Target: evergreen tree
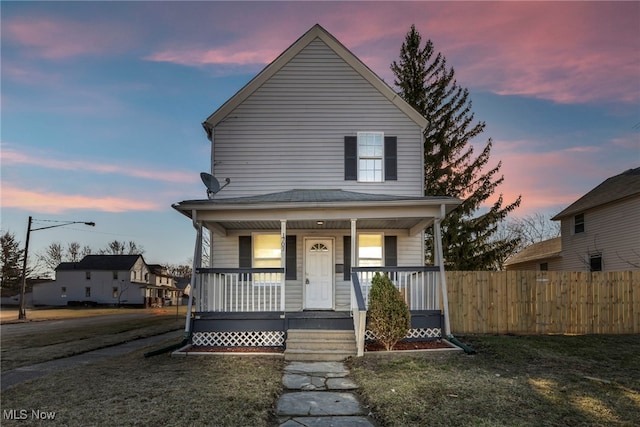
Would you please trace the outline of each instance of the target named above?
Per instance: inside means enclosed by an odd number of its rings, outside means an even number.
[[[502,194],[486,213],[479,212],[480,205],[491,196],[505,178],[498,175],[502,163],[486,171],[482,170],[489,160],[492,143],[489,139],[480,154],[474,157],[473,139],[484,131],[485,123],[474,121],[468,90],[457,83],[453,67],[448,67],[444,56],[440,53],[435,54],[433,43],[429,39],[422,48],[421,36],[413,24],[402,45],[399,60],[392,63],[391,68],[395,76],[394,82],[403,98],[429,121],[424,134],[425,196],[452,196],[462,199],[463,203],[442,222],[443,250],[447,268],[457,270],[479,270],[496,269],[500,259],[504,259],[506,253],[511,253],[518,243],[517,239],[499,238],[496,234],[499,223],[520,204],[521,197],[504,207]],[[433,234],[427,233],[427,262],[433,262]]]
[[[1,271],[0,282],[0,288],[3,296],[12,296],[20,291],[22,274],[22,258],[24,250],[19,248],[19,243],[15,238],[14,233],[6,232],[0,236],[0,267]]]

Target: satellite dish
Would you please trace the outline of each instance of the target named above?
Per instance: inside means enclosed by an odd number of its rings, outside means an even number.
[[[210,199],[218,192],[225,187],[230,183],[230,179],[226,178],[225,185],[221,186],[218,180],[212,175],[203,171],[200,175],[202,181],[207,189],[207,194]]]

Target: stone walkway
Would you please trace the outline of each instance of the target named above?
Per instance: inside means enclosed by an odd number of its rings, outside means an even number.
[[[286,392],[277,400],[276,411],[281,427],[327,427],[331,426],[342,427],[372,427],[375,425],[367,418],[366,413],[353,391],[358,387],[348,376],[349,371],[342,362],[290,362],[285,368],[283,382]]]

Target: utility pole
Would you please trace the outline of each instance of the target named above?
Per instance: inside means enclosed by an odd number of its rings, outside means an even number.
[[[84,224],[90,226],[95,226],[95,222],[73,221],[52,221],[61,223],[59,224],[32,229],[31,228],[33,220],[32,216],[29,216],[28,221],[28,225],[25,246],[22,271],[22,283],[20,297],[18,319],[21,320],[26,320],[25,300],[27,273],[27,261],[30,236],[31,232],[41,230],[75,224]]]

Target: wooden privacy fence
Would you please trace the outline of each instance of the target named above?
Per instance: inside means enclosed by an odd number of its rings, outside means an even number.
[[[478,271],[464,272],[452,271],[446,273],[451,327],[452,333],[541,334],[623,334],[640,333],[640,271],[608,272],[592,272]]]

